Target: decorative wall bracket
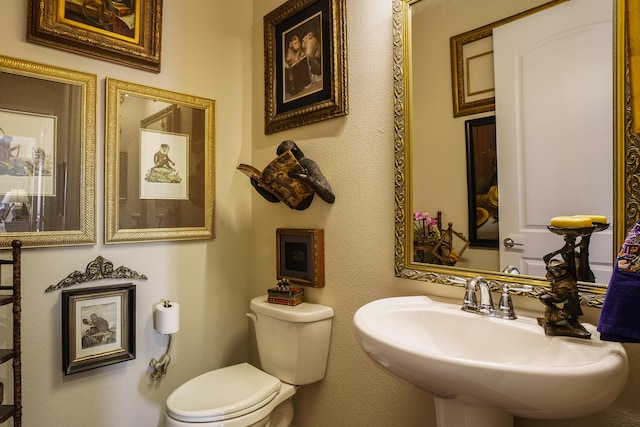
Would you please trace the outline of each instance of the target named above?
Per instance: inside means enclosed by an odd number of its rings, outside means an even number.
[[[113,279],[133,279],[148,280],[147,276],[136,272],[127,267],[121,266],[114,269],[112,262],[99,255],[95,260],[91,261],[87,266],[84,272],[76,270],[60,281],[56,284],[48,287],[44,292],[49,292],[70,286],[90,281],[110,278]]]

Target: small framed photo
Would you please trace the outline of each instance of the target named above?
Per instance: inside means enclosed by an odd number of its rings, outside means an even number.
[[[135,285],[128,283],[127,284],[108,286],[62,292],[62,331],[63,353],[63,372],[67,375],[129,360],[135,359],[135,316],[136,310]]]
[[[287,279],[293,284],[315,287],[320,288],[324,287],[324,233],[322,229],[276,229],[277,279]]]
[[[469,230],[469,245],[477,247],[498,247],[499,234],[498,209],[499,205],[498,192],[498,186],[496,136],[496,116],[491,116],[466,121],[467,167]]]
[[[89,1],[85,0],[28,0],[28,27],[27,40],[39,44],[125,65],[144,70],[159,73],[160,69],[162,23],[162,0]]]
[[[348,114],[347,101],[347,78],[344,0],[289,0],[264,17],[265,95],[265,134],[271,134],[280,131]]]

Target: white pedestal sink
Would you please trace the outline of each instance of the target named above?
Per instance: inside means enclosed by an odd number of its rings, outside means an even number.
[[[593,334],[591,339],[546,336],[535,318],[520,316],[515,320],[499,319],[461,311],[459,305],[434,301],[424,295],[381,299],[364,305],[355,313],[354,320],[357,340],[368,355],[390,373],[434,395],[439,427],[486,426],[494,427],[512,426],[514,416],[529,418],[556,419],[580,417],[602,410],[618,397],[626,382],[628,371],[627,355],[621,344],[601,341],[594,325],[583,324]]]

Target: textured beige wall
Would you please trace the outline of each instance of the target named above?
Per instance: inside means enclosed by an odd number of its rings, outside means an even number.
[[[253,153],[253,165],[266,165],[273,157],[278,143],[285,139],[295,139],[307,156],[318,162],[336,193],[336,203],[330,206],[317,198],[307,211],[295,212],[280,204],[270,204],[254,194],[253,199],[254,248],[251,293],[258,296],[275,283],[274,230],[279,227],[325,228],[326,287],[322,289],[307,289],[307,299],[335,307],[335,316],[327,376],[322,382],[300,388],[295,398],[295,427],[435,426],[433,398],[389,376],[368,359],[355,341],[351,318],[357,308],[369,301],[394,295],[424,293],[463,298],[461,289],[393,278],[394,211],[393,102],[392,73],[391,0],[347,0],[348,54],[350,111],[348,116],[266,136],[263,132],[263,77],[260,68],[263,60],[262,17],[280,4],[279,0],[254,0]],[[546,421],[516,419],[516,425],[529,427],[574,426],[588,427],[640,425],[640,407],[635,390],[639,388],[637,370],[639,354],[634,345],[626,346],[630,356],[631,375],[625,392],[610,408],[598,414],[578,420]],[[536,300],[516,300],[516,305],[538,310],[541,306]],[[598,310],[587,310],[586,320],[596,322]]]
[[[391,14],[391,2],[386,0],[347,1],[349,115],[265,136],[263,130],[263,76],[260,69],[263,60],[262,17],[282,3],[278,0],[254,0],[254,78],[253,164],[260,168],[274,158],[277,145],[284,139],[295,140],[306,155],[318,163],[336,193],[336,202],[331,206],[317,197],[306,211],[293,211],[282,204],[271,204],[254,194],[253,205],[254,244],[252,294],[259,295],[275,284],[275,230],[279,227],[302,228],[323,228],[325,232],[326,287],[322,289],[305,289],[307,299],[334,307],[335,315],[327,375],[324,381],[301,388],[294,400],[296,408],[295,427],[338,426],[395,426],[428,425],[434,414],[432,398],[388,376],[370,361],[356,343],[352,327],[352,316],[357,308],[367,301],[400,292],[399,282],[393,278],[393,176],[393,118]]]

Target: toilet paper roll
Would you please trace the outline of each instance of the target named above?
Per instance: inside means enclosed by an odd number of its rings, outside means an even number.
[[[155,327],[156,331],[162,334],[171,334],[176,333],[180,329],[179,304],[175,302],[170,302],[166,303],[158,303],[155,307]]]

